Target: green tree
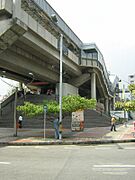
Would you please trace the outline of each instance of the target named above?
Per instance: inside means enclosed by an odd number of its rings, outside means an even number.
[[[121,101],[116,102],[115,105],[116,108],[119,109],[127,111],[135,111],[135,100],[130,100],[132,101],[119,102]],[[135,84],[131,84],[128,86],[130,93],[131,91],[132,97],[132,98],[135,97]]]
[[[135,84],[130,84],[128,87],[132,95],[132,97],[135,97]]]
[[[87,99],[83,97],[70,95],[71,96],[63,96],[62,101],[62,108],[63,114],[64,116],[71,113],[76,111],[80,109],[84,110],[85,109],[95,109],[96,105],[96,100],[94,99]],[[20,111],[26,116],[32,117],[35,116],[42,114],[43,114],[44,109],[44,105],[47,105],[47,113],[48,117],[50,115],[57,116],[59,112],[59,105],[57,101],[46,101],[46,100],[41,104],[34,104],[29,102],[25,102],[24,105],[20,106],[17,107],[17,110]]]
[[[115,103],[115,107],[120,110],[131,111],[135,111],[135,100],[130,100],[132,101],[122,102],[119,101]]]

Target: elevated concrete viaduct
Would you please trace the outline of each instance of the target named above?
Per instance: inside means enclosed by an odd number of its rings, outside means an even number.
[[[3,76],[3,71],[6,72],[6,77],[28,84],[31,80],[31,76],[29,74],[31,71],[34,75],[34,81],[42,81],[55,84],[57,89],[59,81],[59,46],[60,34],[63,33],[63,94],[79,94],[91,98],[95,98],[101,102],[105,104],[106,113],[110,109],[110,105],[112,100],[112,93],[111,84],[108,75],[103,56],[102,55],[96,44],[84,44],[76,35],[57,13],[45,0],[1,0],[0,3],[0,75]],[[58,23],[57,24],[52,21],[51,17],[52,13],[56,15],[58,19]]]

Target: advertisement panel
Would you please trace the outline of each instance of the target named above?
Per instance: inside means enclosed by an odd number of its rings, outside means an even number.
[[[84,129],[84,111],[83,110],[79,110],[77,111],[72,113],[72,117],[71,128],[72,131],[83,131]]]

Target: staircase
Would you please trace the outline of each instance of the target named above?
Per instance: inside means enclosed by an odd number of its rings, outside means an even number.
[[[110,117],[107,115],[103,113],[101,116],[101,113],[100,113],[95,110],[85,110],[84,113],[84,120],[85,118],[84,124],[85,128],[101,127],[111,126],[110,125]]]
[[[105,127],[110,126],[110,117],[104,114],[102,114],[102,117],[100,113],[94,110],[85,110],[84,113],[84,127],[87,128],[101,127]],[[44,126],[44,119],[43,115],[40,115],[40,116],[32,118],[26,118],[26,120],[24,116],[24,118],[23,127],[26,128],[43,128]],[[71,127],[71,118],[73,117],[69,116],[68,116],[64,117],[64,118],[62,122],[63,128],[68,129],[72,128]],[[54,121],[53,117],[50,121],[50,118],[47,118],[46,123],[46,128],[53,128],[53,119]]]
[[[0,127],[4,127],[4,128],[8,127],[9,128],[13,128],[14,126],[14,104],[15,94],[12,94],[11,96],[7,98],[3,103],[2,101],[0,108]],[[39,95],[31,94],[27,94],[24,98],[19,95],[19,92],[18,94],[17,101],[17,105],[23,105],[25,99],[25,101],[28,101],[37,104],[41,103],[45,100],[53,100],[55,99],[55,95],[48,96],[43,94]],[[33,118],[30,118],[24,117],[24,121],[23,123],[24,127],[29,128],[39,128],[44,126],[42,126],[43,122],[43,115]],[[17,118],[19,117],[19,113],[17,113]]]
[[[95,110],[85,110],[84,113],[84,119],[85,119],[84,123],[84,127],[86,128],[101,127],[110,126],[110,117],[104,114],[103,113],[101,117],[101,114]],[[8,127],[9,128],[13,128],[14,124],[13,116],[14,104],[14,93],[13,95],[9,97],[6,101],[2,103],[1,107],[0,116],[0,127],[4,127],[4,128]],[[44,126],[44,116],[43,114],[41,115],[36,117],[30,118],[24,116],[23,119],[23,128],[43,128]],[[39,103],[43,102],[45,100],[53,100],[55,99],[55,95],[47,96],[49,95],[42,95],[44,94],[38,95],[29,94],[25,96],[25,101],[27,101],[38,104]],[[65,116],[62,123],[63,124],[63,128],[70,129],[71,127],[71,116]],[[46,128],[53,128],[53,120],[55,119],[48,117],[46,119]],[[24,99],[18,96],[17,105],[21,105],[24,103]],[[19,117],[19,114],[17,114],[17,117]]]
[[[105,127],[110,126],[110,117],[104,114],[102,114],[102,117],[100,113],[95,110],[85,110],[84,113],[84,128],[88,128],[101,127]],[[63,121],[63,127],[66,128],[71,128],[71,116],[68,116],[64,118]]]
[[[13,115],[14,109],[14,104],[15,94],[12,94],[12,95],[8,97],[5,101],[1,103],[0,108],[0,127],[13,127],[13,121],[14,113]]]

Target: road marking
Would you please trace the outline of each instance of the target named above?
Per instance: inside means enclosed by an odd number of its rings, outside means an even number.
[[[130,150],[135,150],[135,147],[126,147],[123,149]]]
[[[105,144],[101,145],[97,145],[97,147],[114,147],[116,145],[112,144],[108,144],[104,145]]]
[[[74,146],[69,145],[69,146],[64,147],[64,149],[69,149],[70,150],[75,149],[79,149],[81,148],[76,146],[72,145]]]
[[[113,149],[110,147],[97,147],[94,149],[99,150],[104,150]]]
[[[93,165],[94,168],[135,168],[135,165],[121,165],[115,164],[117,165]]]
[[[0,162],[0,164],[8,165],[12,163],[9,162]]]
[[[113,175],[125,175],[129,173],[127,171],[132,168],[135,168],[135,165],[129,165],[115,164],[109,164],[107,165],[93,165],[93,169],[94,171],[98,171],[99,173],[99,170],[102,174]]]
[[[124,175],[128,173],[129,172],[103,172],[101,173],[106,174],[109,175],[107,174],[112,175]]]
[[[49,147],[43,146],[35,146],[35,149],[49,149]]]
[[[8,146],[4,148],[13,148],[18,149],[22,147],[20,146]]]

